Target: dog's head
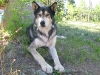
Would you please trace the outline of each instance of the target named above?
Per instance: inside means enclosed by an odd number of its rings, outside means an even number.
[[[53,3],[51,6],[41,7],[35,2],[33,0],[32,5],[32,7],[34,11],[35,21],[35,22],[38,27],[47,27],[51,25],[52,25],[54,18],[55,13],[57,6],[57,2]]]

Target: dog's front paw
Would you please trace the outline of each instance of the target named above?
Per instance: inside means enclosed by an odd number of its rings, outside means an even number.
[[[55,65],[54,69],[55,67],[55,70],[58,70],[60,72],[64,72],[65,71],[63,66],[61,64],[57,65],[59,64]]]
[[[52,73],[53,71],[52,67],[48,64],[44,65],[41,66],[43,71],[47,73]]]

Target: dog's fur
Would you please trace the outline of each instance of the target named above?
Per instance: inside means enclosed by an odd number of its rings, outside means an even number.
[[[39,47],[45,46],[49,48],[49,51],[54,61],[55,66],[54,68],[59,71],[62,72],[64,71],[64,68],[61,64],[59,60],[55,46],[56,40],[56,34],[57,28],[56,26],[54,17],[57,6],[57,2],[53,3],[51,6],[41,7],[35,2],[33,0],[32,5],[32,7],[34,11],[34,17],[35,15],[34,21],[26,30],[28,36],[32,42],[31,43],[29,47],[28,48],[29,52],[32,54],[35,59],[40,65],[43,71],[45,71],[47,73],[51,73],[53,72],[53,68],[47,63],[46,62],[42,56],[35,50]]]

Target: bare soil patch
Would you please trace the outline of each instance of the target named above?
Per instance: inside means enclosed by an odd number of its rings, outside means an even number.
[[[38,71],[40,72],[44,72],[41,69],[41,67],[39,65],[34,59],[31,55],[31,54],[24,52],[26,51],[22,49],[22,44],[19,42],[9,42],[7,46],[6,44],[5,51],[0,57],[1,59],[0,71],[1,75],[3,74],[4,75],[12,75],[11,72],[13,73],[15,72],[19,74],[17,75],[38,75],[37,73]],[[59,56],[60,58],[60,60],[63,66],[65,67],[66,71],[65,73],[61,74],[57,74],[55,73],[50,75],[100,75],[100,63],[96,62],[91,62],[93,61],[86,62],[79,64],[76,65],[69,62],[67,64],[61,56]],[[48,53],[48,55],[44,57],[49,64],[53,66],[53,64],[54,66],[53,61],[50,55]],[[40,75],[42,74],[38,74]]]

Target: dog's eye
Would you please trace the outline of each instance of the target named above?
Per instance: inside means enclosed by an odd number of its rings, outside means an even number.
[[[46,17],[50,15],[48,14],[46,14]]]
[[[38,14],[39,17],[41,17],[41,14]]]

